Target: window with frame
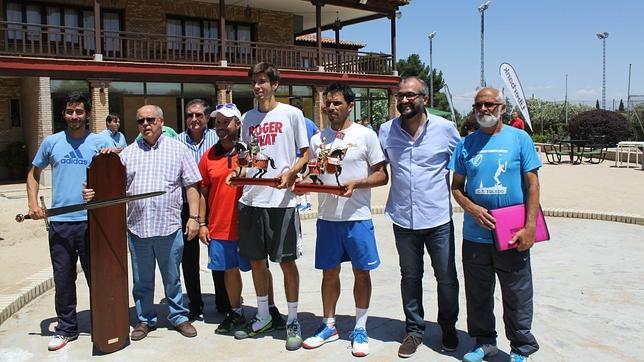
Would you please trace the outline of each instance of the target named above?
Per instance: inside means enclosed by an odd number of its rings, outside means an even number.
[[[166,30],[168,49],[178,51],[202,51],[205,53],[218,53],[219,28],[219,22],[214,20],[194,18],[166,17]],[[250,53],[250,43],[253,39],[254,35],[252,24],[236,23],[230,23],[226,22],[226,39],[236,45],[227,47],[227,52],[233,51],[234,46],[236,52]]]
[[[6,5],[6,19],[8,23],[7,39],[11,41],[22,41],[37,42],[44,40],[55,43],[65,42],[70,45],[92,50],[95,49],[94,30],[94,11],[90,8],[74,7],[61,4],[46,4],[10,1]],[[120,50],[120,42],[110,41],[110,32],[113,39],[121,30],[121,16],[119,12],[102,10],[103,30],[105,34],[105,50]],[[45,32],[49,36],[44,36]]]

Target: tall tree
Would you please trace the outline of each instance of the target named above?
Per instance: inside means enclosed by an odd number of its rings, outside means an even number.
[[[625,112],[625,108],[624,106],[623,99],[620,99],[619,107],[618,108],[619,112]]]
[[[600,109],[599,101],[597,98],[595,108],[598,109]]]
[[[397,67],[400,77],[416,76],[426,82],[431,90],[430,81],[430,71],[429,66],[422,62],[418,54],[412,54],[406,59],[402,59],[397,62]],[[439,91],[444,87],[443,73],[435,68],[432,70],[433,76],[434,108],[442,110],[449,111],[449,104],[446,96]]]

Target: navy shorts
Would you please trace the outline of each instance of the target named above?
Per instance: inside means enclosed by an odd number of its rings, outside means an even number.
[[[380,263],[372,220],[342,221],[338,222],[317,219],[317,232],[315,262],[315,269],[331,269],[346,261],[351,261],[353,268],[364,271],[372,270],[378,267]]]

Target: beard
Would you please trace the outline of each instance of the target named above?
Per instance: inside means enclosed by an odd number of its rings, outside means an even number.
[[[500,108],[499,108],[496,115],[481,115],[477,113],[476,116],[477,123],[483,128],[488,128],[492,127],[496,125],[500,118]]]
[[[397,105],[397,109],[400,113],[400,117],[404,119],[408,119],[412,118],[423,111],[423,109],[422,104],[414,103],[410,103],[412,104],[401,104]]]

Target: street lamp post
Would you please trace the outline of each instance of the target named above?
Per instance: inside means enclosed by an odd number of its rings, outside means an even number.
[[[434,108],[434,97],[433,92],[434,94],[433,85],[433,75],[432,54],[432,41],[436,34],[436,30],[428,35],[430,46],[429,50],[430,50],[429,56],[430,64],[430,108]]]
[[[565,99],[564,103],[565,115],[565,123],[567,127],[568,125],[568,103],[567,99],[568,83],[568,74],[565,74]]]
[[[485,3],[481,4],[478,8],[479,11],[481,15],[481,72],[481,87],[484,87],[486,83],[485,84],[484,71],[484,13],[489,7],[491,3],[491,1],[486,1]]]
[[[603,33],[598,33],[596,34],[599,39],[602,40],[603,54],[603,67],[602,88],[602,109],[606,109],[606,39],[609,35],[609,33],[607,32],[601,32]]]

